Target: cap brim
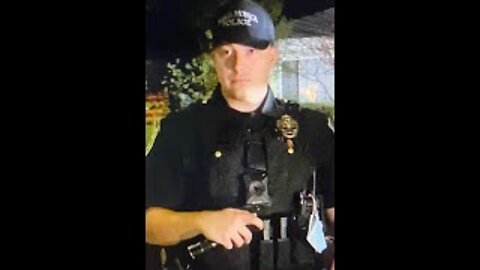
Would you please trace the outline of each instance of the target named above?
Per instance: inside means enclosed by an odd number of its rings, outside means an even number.
[[[215,38],[214,36],[213,40],[213,44],[212,48],[219,47],[217,46],[234,43],[245,45],[259,49],[265,49],[273,42],[269,40],[265,40],[257,39],[253,38],[247,34],[243,34],[237,32],[236,35],[224,35],[220,37]]]

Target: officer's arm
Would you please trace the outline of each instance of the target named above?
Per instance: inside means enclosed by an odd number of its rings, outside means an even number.
[[[325,211],[326,218],[328,229],[329,234],[334,235],[334,227],[335,223],[334,214],[334,207],[330,207],[332,208],[327,208]]]
[[[179,212],[157,207],[151,207],[146,210],[146,242],[154,245],[169,246],[177,244],[182,241],[197,236],[200,232],[197,220],[200,213],[198,212]]]
[[[334,230],[335,219],[334,218],[334,207],[330,207],[332,208],[328,208],[325,210],[325,214],[327,221],[327,229],[329,234],[333,236],[335,235]],[[329,270],[333,270],[335,269],[334,262],[334,256],[333,254],[332,262],[329,268]]]
[[[147,209],[146,218],[146,242],[152,244],[167,246],[173,245],[196,236],[202,234],[208,239],[224,246],[225,248],[230,249],[235,245],[237,247],[250,243],[252,235],[247,226],[254,225],[259,229],[263,229],[263,221],[250,212],[243,210],[230,208],[214,211],[186,212],[177,212],[162,208],[152,207]]]

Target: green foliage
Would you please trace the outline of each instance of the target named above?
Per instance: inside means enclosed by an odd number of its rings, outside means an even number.
[[[146,154],[147,156],[149,152],[158,133],[159,129],[160,128],[154,125],[145,125],[146,131],[145,129],[146,137],[145,141],[146,145],[145,150],[146,150]]]
[[[173,111],[179,111],[198,101],[205,102],[210,98],[217,84],[217,80],[212,60],[208,54],[204,53],[188,62],[182,65],[178,59],[173,63],[167,63],[168,74],[161,83],[168,88],[170,98],[171,106],[170,106]]]
[[[291,32],[293,27],[293,22],[288,20],[285,16],[282,16],[276,26],[276,40],[282,39],[288,37],[288,36]]]

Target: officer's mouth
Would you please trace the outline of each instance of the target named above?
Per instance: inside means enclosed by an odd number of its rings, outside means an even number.
[[[235,84],[236,83],[246,83],[251,81],[250,79],[244,78],[235,78],[237,79],[232,79],[231,82]]]

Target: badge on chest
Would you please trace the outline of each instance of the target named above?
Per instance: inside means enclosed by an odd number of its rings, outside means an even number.
[[[281,133],[287,144],[287,151],[290,155],[294,153],[294,146],[293,139],[297,136],[299,128],[298,122],[289,115],[285,114],[280,117],[281,118],[276,121],[276,125],[278,129]]]

